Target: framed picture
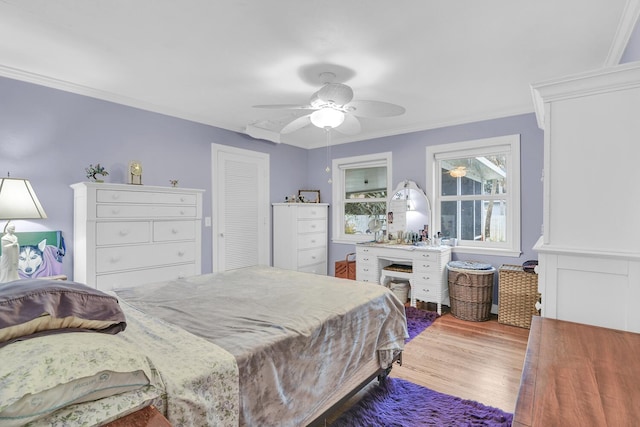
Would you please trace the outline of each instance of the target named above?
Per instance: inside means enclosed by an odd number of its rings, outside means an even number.
[[[27,279],[39,277],[54,276],[63,274],[63,260],[66,250],[64,239],[61,231],[39,231],[35,232],[16,232],[15,234],[18,239],[20,249],[19,250],[18,274],[21,279]]]
[[[304,203],[320,203],[320,190],[299,190],[298,193],[298,200]]]

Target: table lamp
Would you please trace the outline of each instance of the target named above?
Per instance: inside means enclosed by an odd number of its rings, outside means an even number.
[[[18,240],[14,233],[16,227],[12,224],[10,225],[11,220],[34,219],[41,219],[48,218],[34,191],[29,181],[25,179],[6,177],[8,178],[0,178],[0,220],[7,220],[1,240],[2,250],[2,254],[0,257],[0,283],[3,283],[19,279],[18,272],[18,265],[20,248]]]

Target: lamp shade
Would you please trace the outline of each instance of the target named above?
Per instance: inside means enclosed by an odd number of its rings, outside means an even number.
[[[345,119],[345,115],[343,112],[330,107],[325,107],[320,109],[313,112],[310,117],[311,121],[316,127],[323,128],[334,128],[341,125]]]
[[[0,219],[5,220],[34,219],[41,219],[48,218],[34,191],[29,181],[25,179],[13,178],[0,178]]]

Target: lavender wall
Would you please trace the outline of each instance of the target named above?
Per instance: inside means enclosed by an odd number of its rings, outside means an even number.
[[[635,28],[631,35],[624,52],[622,57],[620,63],[625,63],[637,61],[640,61],[640,19],[636,24]]]
[[[0,78],[0,175],[29,178],[48,215],[48,219],[35,222],[15,221],[17,231],[62,230],[67,244],[67,254],[64,261],[65,272],[71,279],[73,268],[73,193],[69,184],[86,180],[84,168],[91,163],[101,162],[110,173],[106,182],[126,182],[128,162],[135,159],[143,163],[143,184],[169,186],[169,179],[179,179],[179,187],[204,189],[204,216],[211,216],[211,143],[217,143],[269,153],[272,173],[270,190],[273,201],[281,201],[281,195],[294,193],[300,188],[307,187],[306,174],[307,150],[255,140],[245,135],[166,116],[5,78]],[[212,271],[212,249],[211,228],[203,228],[203,273]]]
[[[426,174],[425,170],[426,146],[514,134],[521,134],[521,213],[521,241],[523,254],[518,258],[509,257],[461,255],[454,254],[454,259],[477,260],[488,262],[497,267],[503,264],[519,264],[529,259],[537,259],[537,254],[531,249],[541,234],[542,216],[542,186],[541,177],[543,165],[543,131],[537,127],[535,114],[523,115],[395,136],[335,146],[331,148],[332,158],[338,158],[387,151],[393,151],[393,186],[405,179],[413,180],[425,189]],[[309,181],[321,190],[323,201],[331,203],[331,187],[324,172],[326,149],[316,149],[309,152]],[[334,262],[345,258],[346,253],[354,252],[354,246],[345,244],[331,244],[329,252],[330,268],[333,275]]]

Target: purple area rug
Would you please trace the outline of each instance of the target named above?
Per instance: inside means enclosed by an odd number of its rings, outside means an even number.
[[[405,307],[409,337],[405,342],[409,342],[413,338],[421,333],[436,320],[440,316],[435,312],[422,310],[411,306]]]
[[[496,408],[489,407],[477,402],[443,394],[398,378],[388,378],[380,384],[370,389],[364,397],[331,425],[335,427],[395,426],[400,427],[440,426],[491,427],[506,427],[511,426],[513,415]]]

